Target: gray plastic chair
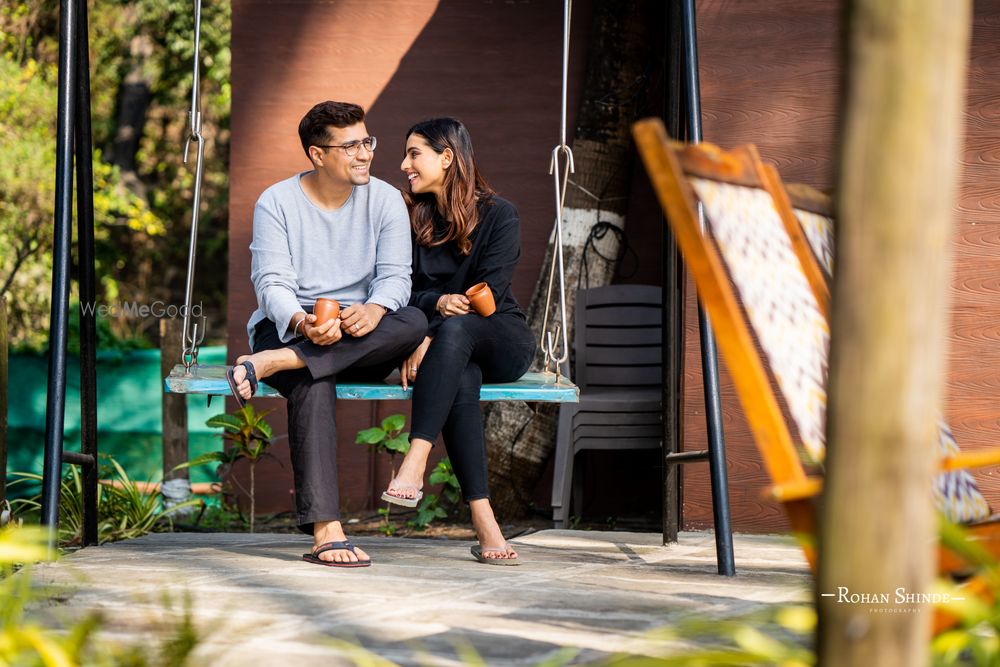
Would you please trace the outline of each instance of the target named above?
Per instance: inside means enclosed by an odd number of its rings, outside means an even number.
[[[558,527],[566,527],[571,509],[582,512],[582,491],[578,453],[587,449],[620,450],[654,449],[662,447],[662,313],[661,290],[658,286],[636,285],[613,285],[576,292],[574,382],[580,387],[580,402],[560,405],[552,499],[554,524]]]

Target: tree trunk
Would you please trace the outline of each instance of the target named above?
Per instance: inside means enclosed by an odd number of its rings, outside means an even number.
[[[645,99],[651,58],[653,17],[661,11],[649,0],[602,0],[595,4],[584,91],[572,144],[576,168],[567,188],[563,221],[563,245],[569,342],[572,342],[572,319],[577,287],[595,287],[610,283],[617,268],[620,244],[617,230],[623,230],[632,170],[630,127]],[[492,505],[496,511],[506,517],[522,515],[530,505],[528,499],[554,449],[558,409],[558,404],[506,402],[490,404],[485,411]],[[550,268],[553,257],[554,232],[526,314],[538,340],[541,336]],[[561,319],[556,291],[549,312],[549,329],[554,335]],[[536,371],[543,367],[543,356],[540,351],[535,363]],[[599,221],[612,227],[595,227]]]
[[[254,533],[255,521],[255,470],[256,460],[251,460],[250,463],[250,533]]]
[[[853,0],[848,13],[849,32],[837,207],[838,215],[828,422],[828,460],[821,523],[819,569],[820,665],[924,665],[928,663],[931,606],[894,604],[896,591],[928,593],[935,570],[936,517],[931,498],[932,479],[936,466],[936,415],[940,413],[945,362],[953,224],[970,19],[969,0],[921,2],[906,0]],[[887,594],[890,604],[850,604],[840,593],[846,589],[852,594]],[[871,610],[880,606],[892,607],[888,613]]]
[[[138,196],[146,198],[145,184],[140,180],[136,170],[136,155],[139,148],[148,109],[152,100],[150,68],[150,59],[153,53],[153,42],[147,35],[142,34],[134,36],[130,43],[131,62],[129,71],[123,80],[119,91],[117,128],[115,134],[110,155],[110,162],[120,168],[123,185]]]
[[[8,340],[7,307],[6,297],[0,292],[0,514],[6,510],[6,486],[7,452],[8,402]],[[0,528],[7,522],[0,518]]]

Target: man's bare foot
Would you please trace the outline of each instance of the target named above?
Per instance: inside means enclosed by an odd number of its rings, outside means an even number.
[[[245,361],[250,361],[254,368],[257,379],[261,380],[275,373],[288,367],[288,362],[293,360],[287,356],[291,354],[294,359],[299,359],[294,353],[286,349],[266,350],[254,354],[238,356],[233,369],[233,377],[241,397],[248,400],[252,397],[250,382],[247,378],[247,369],[241,364]]]
[[[411,500],[417,498],[418,492],[422,489],[427,460],[432,446],[430,442],[420,439],[414,439],[398,470],[389,485],[386,493],[394,497]]]
[[[482,557],[496,559],[517,558],[518,554],[511,545],[507,543],[496,520],[488,499],[479,499],[470,502],[470,507],[473,525],[480,545],[482,549]]]
[[[314,524],[314,542],[313,553],[321,545],[331,542],[341,542],[347,540],[340,521],[331,521],[327,522],[318,522]],[[339,549],[326,551],[316,556],[321,560],[329,562],[348,563],[369,560],[368,554],[356,546],[353,552],[346,549]]]

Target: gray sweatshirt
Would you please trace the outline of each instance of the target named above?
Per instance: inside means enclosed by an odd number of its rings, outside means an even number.
[[[323,211],[307,197],[300,184],[304,172],[269,187],[258,200],[254,209],[251,274],[258,306],[246,325],[252,346],[254,326],[265,317],[273,320],[283,343],[293,339],[288,327],[294,314],[312,306],[319,297],[337,299],[344,307],[356,303],[375,303],[394,311],[406,304],[410,294],[411,250],[409,218],[402,196],[392,185],[373,177],[365,186],[355,186],[347,201],[335,211]]]

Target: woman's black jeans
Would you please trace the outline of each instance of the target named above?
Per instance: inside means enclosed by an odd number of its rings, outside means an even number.
[[[489,497],[486,450],[482,417],[479,400],[482,382],[508,382],[516,380],[528,370],[536,351],[534,336],[520,315],[496,313],[487,318],[471,313],[445,319],[438,329],[420,366],[414,383],[412,427],[410,437],[435,442],[439,433],[443,435],[445,446],[466,502]]]

